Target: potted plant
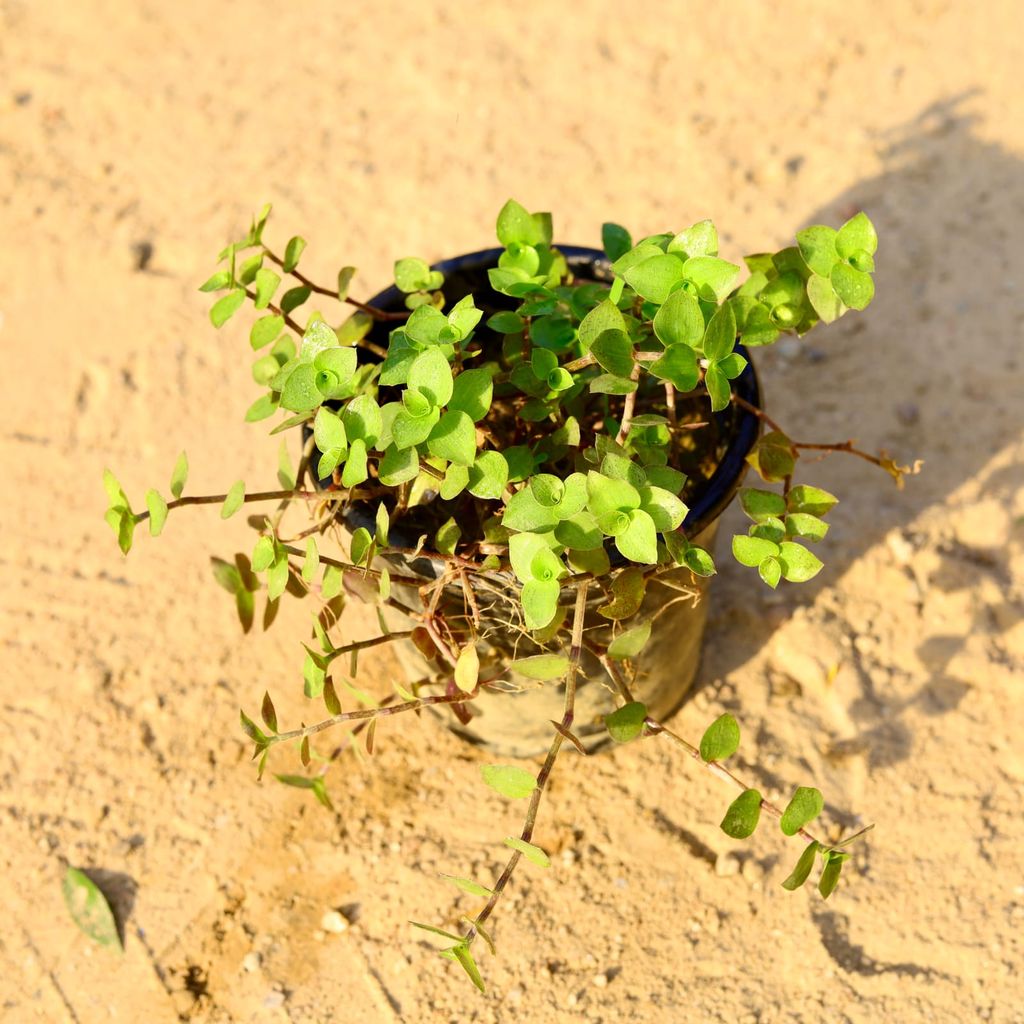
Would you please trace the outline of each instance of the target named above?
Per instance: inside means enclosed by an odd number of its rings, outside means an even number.
[[[823,539],[834,496],[793,478],[803,449],[847,451],[887,469],[899,483],[907,468],[852,446],[794,442],[763,410],[749,351],[870,304],[877,235],[863,212],[835,229],[818,225],[797,233],[797,246],[746,258],[748,274],[718,255],[718,236],[710,220],[634,242],[625,228],[605,224],[602,251],[553,245],[551,218],[509,200],[497,218],[498,248],[437,264],[410,257],[395,262],[395,285],[366,304],[348,295],[354,267],[341,268],[335,288],[317,285],[298,268],[305,242],[295,236],[279,255],[262,241],[270,207],[256,217],[247,236],[220,253],[221,267],[201,288],[222,293],[209,313],[218,329],[249,302],[258,314],[250,329],[254,379],[263,391],[245,414],[254,423],[285,414],[271,432],[292,431],[300,457],[296,472],[285,456],[276,489],[252,492],[239,480],[222,495],[187,495],[185,453],[172,471],[169,500],[150,489],[138,513],[109,471],[107,518],[126,554],[142,521],[157,536],[172,508],[217,503],[226,519],[246,505],[270,507],[250,520],[258,535],[250,556],[214,561],[215,577],[234,597],[244,627],[253,622],[255,595],[265,590],[270,618],[286,592],[316,599],[303,668],[305,696],[325,706],[323,720],[282,729],[270,694],[264,695],[260,723],[240,713],[261,774],[282,745],[295,746],[306,770],[319,733],[340,726],[371,752],[379,720],[409,711],[443,713],[455,730],[508,759],[547,750],[540,767],[498,762],[482,765],[483,781],[508,798],[529,801],[522,832],[506,839],[508,862],[496,881],[451,879],[484,902],[459,933],[423,925],[449,941],[442,951],[483,988],[473,949],[478,937],[492,947],[487,924],[521,858],[545,866],[548,856],[532,841],[541,797],[558,755],[568,744],[585,754],[603,742],[663,735],[738,792],[720,826],[732,837],[751,836],[763,811],[806,845],[784,887],[798,889],[821,859],[821,896],[833,892],[854,836],[830,845],[807,830],[824,803],[814,786],[798,786],[787,806],[779,809],[725,766],[739,744],[738,722],[724,714],[692,745],[665,725],[696,673],[718,518],[737,492],[751,526],[731,539],[732,555],[770,587],[810,580],[823,565],[808,545]],[[409,674],[386,699],[374,700],[354,684],[359,661],[381,644],[393,644]],[[342,606],[353,596],[377,602],[380,634],[347,643],[337,629]],[[331,805],[323,771],[297,772],[278,762],[277,778]],[[306,309],[322,297],[354,309],[347,319]],[[748,465],[763,484],[739,489]],[[284,520],[296,507],[307,516],[301,528]]]

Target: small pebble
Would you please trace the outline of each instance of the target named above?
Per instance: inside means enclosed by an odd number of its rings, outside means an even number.
[[[280,991],[274,991],[267,995],[263,1002],[264,1008],[277,1008],[283,1005],[285,1001],[285,994]]]
[[[609,980],[606,974],[601,973],[594,976],[593,983],[596,987],[602,988],[607,986]]]
[[[243,958],[242,965],[243,970],[250,973],[259,969],[261,962],[261,957],[257,952],[251,951]]]
[[[336,910],[330,910],[323,915],[320,924],[322,930],[329,933],[339,934],[345,932],[349,926],[348,922],[341,913]]]

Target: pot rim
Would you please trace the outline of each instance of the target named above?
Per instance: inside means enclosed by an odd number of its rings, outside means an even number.
[[[690,538],[698,536],[718,518],[733,499],[749,467],[746,459],[761,433],[762,419],[740,407],[735,410],[736,424],[725,452],[717,467],[700,490],[681,527]],[[442,272],[446,276],[472,269],[484,269],[495,266],[504,248],[494,247],[455,256],[432,264],[432,269]],[[590,247],[560,244],[555,246],[573,269],[585,267],[609,278],[611,262],[603,251]],[[734,350],[748,361],[742,374],[731,383],[739,396],[755,407],[761,408],[761,390],[756,371],[748,350],[738,342]],[[377,308],[386,309],[402,305],[405,297],[395,284],[371,298],[368,304]],[[360,504],[353,503],[343,516],[355,526],[373,525],[374,515],[360,515]],[[429,561],[429,553],[425,552],[422,561]],[[714,413],[717,418],[724,413]]]

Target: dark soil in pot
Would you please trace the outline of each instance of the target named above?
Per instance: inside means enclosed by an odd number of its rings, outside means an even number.
[[[689,476],[682,498],[690,509],[682,527],[693,543],[713,551],[718,518],[735,494],[747,467],[745,459],[761,431],[759,418],[734,406],[712,414],[705,395],[677,398],[678,422],[708,424],[681,434],[676,466]],[[697,671],[707,610],[707,581],[682,568],[649,586],[638,619],[655,616],[653,635],[634,665],[633,692],[660,721],[676,711],[691,690]],[[444,712],[448,725],[461,735],[506,756],[528,756],[546,749],[550,739],[550,720],[561,718],[564,685],[554,683],[540,684],[505,673],[502,684],[510,693],[486,693],[465,707],[471,716],[467,723]],[[482,622],[478,645],[481,657],[481,679],[497,676],[512,657],[526,657],[541,650],[514,625],[515,603],[508,600],[519,588],[510,574],[494,574],[494,584],[479,593]],[[518,306],[518,302],[490,289],[486,270],[496,265],[501,249],[491,249],[451,259],[435,265],[445,276],[446,308],[470,293],[485,315],[473,339],[488,351],[501,344],[501,337],[483,327],[489,315]],[[479,501],[466,494],[447,502],[437,497],[394,518],[390,530],[391,544],[410,549],[453,516],[466,539],[482,538]],[[601,719],[615,706],[605,669],[593,654],[584,650],[574,730],[588,748],[599,746],[608,738]],[[594,249],[560,246],[578,280],[611,281],[607,257]],[[400,555],[387,555],[392,570],[435,580],[445,570],[442,561],[423,556],[411,561]],[[370,501],[348,505],[339,516],[347,529],[374,528],[377,503]],[[760,406],[759,386],[750,361],[732,387],[750,404]],[[432,674],[418,650],[407,642],[399,653],[412,681]],[[464,614],[464,596],[460,584],[445,591],[439,610],[449,609],[454,620]],[[372,298],[371,305],[391,312],[404,309],[403,294],[393,287]],[[609,622],[595,611],[605,598],[593,588],[586,627],[608,631]],[[368,338],[384,349],[394,323],[376,322]],[[393,594],[412,608],[420,603],[414,587],[394,587]],[[637,413],[656,410],[644,406],[645,396],[638,394]],[[624,563],[613,548],[609,550],[613,565]],[[381,402],[389,401],[386,388],[381,389]],[[573,601],[571,588],[566,588],[565,601]]]

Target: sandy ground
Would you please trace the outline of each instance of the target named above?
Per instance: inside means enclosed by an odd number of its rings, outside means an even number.
[[[1020,87],[1020,3],[712,4],[250,3],[0,0],[0,343],[4,354],[2,672],[0,1017],[6,1021],[375,1022],[1021,1022],[1024,859],[1021,669],[1024,664],[1024,419],[1019,250],[1024,228],[1024,113]],[[805,440],[858,439],[927,463],[903,493],[855,459],[822,461],[813,480],[841,493],[824,573],[812,584],[771,595],[725,558],[716,584],[700,695],[676,719],[689,736],[726,708],[744,725],[741,769],[770,794],[816,779],[827,794],[830,828],[873,819],[878,827],[831,902],[778,887],[797,851],[776,832],[736,845],[716,828],[728,794],[656,740],[560,766],[542,813],[538,840],[555,853],[552,870],[522,870],[498,916],[499,957],[482,956],[491,993],[481,998],[406,925],[409,918],[451,922],[473,905],[436,877],[441,870],[487,877],[520,813],[479,785],[481,755],[426,721],[385,723],[372,765],[335,772],[333,816],[299,792],[256,782],[237,729],[237,709],[272,687],[283,717],[301,714],[296,646],[305,608],[243,642],[227,598],[209,581],[208,558],[250,544],[244,524],[195,510],[122,562],[103,523],[102,467],[114,466],[132,495],[164,482],[179,448],[189,449],[194,488],[213,492],[237,477],[272,484],[277,445],[240,420],[253,395],[242,323],[213,334],[198,286],[218,249],[265,199],[275,202],[276,238],[301,231],[320,276],[357,261],[364,297],[385,283],[396,255],[439,257],[491,244],[494,212],[509,195],[555,215],[560,240],[591,243],[608,217],[645,233],[713,216],[733,256],[782,243],[801,225],[867,208],[882,234],[877,301],[868,313],[758,358],[772,412]],[[68,922],[59,891],[65,862],[92,869],[113,896],[128,935],[123,959],[94,946]],[[355,921],[343,934],[323,934],[320,918],[338,907]],[[386,688],[390,663],[366,658],[369,684]]]

